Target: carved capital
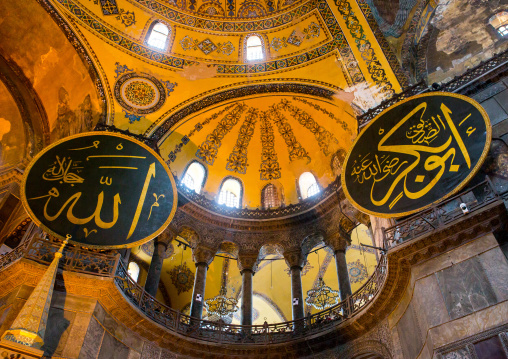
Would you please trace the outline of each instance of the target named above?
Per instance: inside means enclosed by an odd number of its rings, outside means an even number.
[[[258,255],[253,253],[248,253],[250,254],[243,253],[238,256],[238,258],[237,263],[240,270],[240,271],[247,270],[254,272],[257,270],[258,260]]]
[[[207,266],[211,263],[215,255],[216,251],[210,248],[206,247],[202,245],[198,245],[198,246],[192,249],[192,253],[193,261],[196,263],[206,263]]]
[[[335,251],[333,252],[340,251],[345,251],[347,247],[351,244],[351,236],[345,231],[340,227],[339,227],[337,231],[333,233],[328,235],[324,240],[325,243]]]
[[[161,233],[158,237],[156,237],[154,245],[155,244],[163,244],[167,247],[176,236],[176,233],[168,227],[168,228]]]
[[[297,266],[301,268],[303,268],[306,258],[306,256],[299,247],[296,249],[288,250],[284,251],[284,258],[287,264],[290,268]]]

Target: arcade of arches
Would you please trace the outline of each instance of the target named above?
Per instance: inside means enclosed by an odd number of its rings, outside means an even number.
[[[0,2],[0,350],[0,358],[125,358],[367,358],[371,359],[462,358],[475,359],[508,358],[508,143],[508,0],[27,0]],[[38,152],[60,138],[96,130],[124,133],[156,149],[171,170],[178,187],[178,211],[167,229],[157,238],[129,250],[91,250],[67,247],[46,305],[35,304],[40,283],[60,242],[33,224],[20,201],[20,185],[25,167]],[[349,203],[340,185],[343,160],[364,125],[377,111],[406,97],[435,89],[465,94],[479,102],[489,114],[494,139],[484,166],[458,197],[439,209],[451,212],[438,225],[419,213],[409,218],[382,219],[360,212]],[[35,334],[16,326],[27,311],[42,325]],[[311,293],[327,285],[328,302],[323,306]],[[227,299],[230,310],[220,313],[214,305]],[[472,203],[468,214],[460,212],[458,203]],[[491,196],[480,200],[480,190]],[[44,341],[37,345],[31,335]]]

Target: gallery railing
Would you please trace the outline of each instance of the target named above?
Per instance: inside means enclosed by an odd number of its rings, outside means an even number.
[[[476,85],[493,77],[508,71],[508,49],[470,69],[446,83],[441,85],[428,86],[424,80],[412,86],[407,88],[402,92],[384,101],[377,106],[367,111],[358,117],[358,124],[360,128],[364,126],[383,111],[388,108],[401,101],[412,96],[432,91],[441,91],[458,93],[470,95],[477,91]]]
[[[75,247],[66,247],[60,266],[65,270],[107,277],[113,277],[117,286],[125,296],[149,318],[170,330],[186,336],[207,341],[218,342],[260,344],[284,342],[325,331],[354,316],[370,303],[382,287],[387,274],[386,257],[382,256],[378,265],[373,274],[361,288],[345,300],[330,308],[298,320],[279,323],[247,326],[231,324],[220,321],[211,321],[194,318],[173,309],[159,302],[152,296],[145,292],[143,288],[131,278],[119,255],[101,253]],[[23,257],[42,264],[49,265],[61,244],[48,238],[34,225],[28,230],[19,246],[9,253],[0,257],[0,271]]]
[[[48,265],[52,262],[54,255],[60,247],[61,243],[50,240],[39,228],[31,224],[27,230],[20,244],[12,251],[0,257],[0,271],[4,269],[22,257],[32,260],[39,263]],[[66,270],[94,275],[114,277],[120,255],[115,255],[96,252],[69,245],[64,250],[64,255],[60,261],[60,267]]]
[[[260,344],[285,342],[327,330],[355,315],[363,309],[376,295],[382,287],[387,274],[386,257],[382,256],[376,270],[366,283],[357,291],[345,300],[330,308],[298,320],[280,323],[246,326],[226,323],[222,321],[213,321],[201,320],[191,317],[173,309],[159,302],[130,277],[123,263],[119,263],[115,282],[120,289],[131,302],[140,309],[151,319],[171,330],[190,337],[203,340],[217,342]]]
[[[389,249],[408,241],[431,232],[445,227],[450,223],[460,218],[468,216],[473,212],[503,198],[508,193],[498,194],[494,186],[487,176],[486,180],[463,192],[444,201],[439,204],[410,217],[387,229],[383,229],[384,242],[385,248]]]

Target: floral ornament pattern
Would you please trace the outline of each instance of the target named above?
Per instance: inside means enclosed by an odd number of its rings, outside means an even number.
[[[219,117],[225,112],[229,111],[235,104],[231,105],[227,106],[218,112],[213,114],[201,123],[197,123],[192,130],[190,130],[188,134],[183,136],[180,143],[176,144],[174,150],[169,153],[168,160],[171,162],[175,162],[177,153],[181,152],[183,146],[187,144],[192,136],[197,132],[201,131],[201,129],[212,121]]]
[[[131,26],[136,23],[135,17],[135,13],[133,12],[123,10],[125,9],[120,9],[119,15],[116,18],[116,19],[121,21],[122,24],[126,27],[127,27]]]
[[[168,272],[171,278],[172,283],[176,288],[178,294],[189,291],[193,288],[194,279],[194,275],[187,265],[185,261],[184,263],[173,268]]]
[[[333,113],[323,108],[317,104],[309,101],[303,98],[297,97],[293,97],[293,100],[295,100],[306,104],[323,113],[332,119],[338,124],[340,124],[342,128],[350,134],[352,134],[352,131],[349,125],[345,122],[336,117]]]
[[[186,35],[180,42],[182,49],[186,51],[191,50],[201,50],[205,55],[209,55],[211,53],[215,51],[219,54],[221,53],[227,56],[231,55],[235,50],[234,45],[229,41],[222,43],[220,42],[216,44],[209,39],[208,38],[200,42],[199,40],[192,38]]]
[[[321,126],[306,112],[298,108],[293,105],[286,99],[282,99],[280,105],[279,103],[279,108],[289,111],[292,116],[303,126],[313,133],[323,153],[328,156],[331,152],[332,143],[338,144],[338,140],[328,131]]]
[[[247,159],[247,148],[254,133],[254,130],[257,122],[259,111],[254,108],[250,108],[247,112],[246,117],[240,129],[236,144],[234,148],[227,161],[226,169],[230,171],[237,172],[241,174],[245,174],[248,166]]]
[[[290,161],[292,161],[303,158],[307,158],[309,163],[311,159],[307,152],[303,147],[298,141],[295,136],[292,129],[287,120],[282,113],[279,112],[277,104],[270,107],[270,116],[271,120],[275,123],[278,129],[279,133],[284,140],[288,149],[289,153],[289,157]]]
[[[237,124],[242,114],[247,110],[247,106],[244,104],[238,104],[234,110],[225,115],[225,116],[216,127],[211,134],[207,135],[206,139],[198,148],[196,156],[204,161],[209,165],[213,165],[218,153],[218,150],[222,144],[222,140],[226,134],[230,132],[233,127]]]
[[[278,51],[283,48],[287,47],[288,45],[292,45],[298,47],[301,45],[304,40],[309,40],[315,37],[319,37],[321,28],[318,24],[312,22],[309,26],[303,30],[303,35],[298,35],[296,31],[297,30],[293,30],[291,34],[287,37],[281,37],[283,38],[275,37],[273,38],[270,44],[274,51]]]
[[[367,269],[366,266],[361,263],[359,259],[355,262],[351,262],[347,264],[350,281],[352,283],[357,283],[362,282],[367,279],[368,275]]]
[[[262,149],[260,170],[260,180],[268,180],[277,179],[281,177],[281,169],[278,160],[274,145],[274,136],[273,127],[266,112],[262,112],[260,115],[261,123],[261,139]]]

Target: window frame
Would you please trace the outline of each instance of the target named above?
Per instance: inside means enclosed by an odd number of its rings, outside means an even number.
[[[173,32],[170,24],[169,24],[164,21],[159,19],[154,19],[156,20],[153,20],[148,28],[147,32],[145,36],[144,44],[150,48],[151,49],[162,52],[166,52],[169,46],[170,38]],[[168,28],[168,33],[166,39],[164,43],[164,47],[162,48],[157,47],[150,44],[149,45],[149,40],[151,36],[154,27],[159,23],[164,25]]]
[[[280,208],[282,205],[282,200],[278,192],[279,192],[279,188],[273,183],[267,183],[261,190],[261,202],[262,208],[266,210],[274,208]],[[276,202],[273,206],[269,206],[268,207],[266,198],[265,193],[271,185],[272,188],[273,187],[275,194],[275,202]]]
[[[230,208],[242,209],[243,207],[244,187],[243,183],[239,178],[232,176],[226,176],[222,181],[219,187],[219,190],[216,199],[217,204]],[[239,200],[238,199],[239,206],[237,207],[233,207],[227,206],[224,202],[223,204],[219,203],[219,202],[224,184],[230,179],[235,180],[239,183],[240,187],[240,191]]]
[[[304,171],[306,172],[302,172],[298,178],[296,178],[296,182],[297,192],[300,200],[305,200],[320,194],[323,190],[317,179],[316,175],[311,171]],[[301,177],[306,173],[308,173],[312,175],[314,179],[314,183],[309,186],[305,189],[301,188],[300,181]],[[314,194],[315,195],[309,196],[307,194],[308,189],[315,183],[319,189],[319,191]],[[302,191],[306,191],[305,192],[306,197],[304,199],[304,192]]]
[[[243,42],[243,58],[245,62],[260,62],[267,61],[268,57],[268,49],[266,45],[267,42],[265,38],[262,34],[256,33],[250,33],[245,36]],[[260,59],[248,59],[247,52],[248,47],[247,46],[248,39],[252,37],[258,37],[261,42],[261,46],[262,58]]]
[[[208,175],[208,171],[206,166],[201,162],[195,159],[191,161],[190,161],[185,168],[182,176],[180,179],[179,184],[187,189],[193,191],[185,185],[183,181],[186,175],[189,168],[193,163],[197,163],[202,166],[204,170],[204,174],[202,182],[200,188],[200,193],[195,192],[195,189],[194,191],[195,193],[200,194],[204,187],[207,180]]]
[[[141,271],[141,266],[140,268],[139,264],[132,260],[130,260],[127,265],[127,271],[128,275],[132,278],[133,281],[137,283],[138,282]],[[137,278],[132,277],[129,271],[129,268],[131,264],[133,264],[138,267],[137,268],[138,272],[137,273]]]

